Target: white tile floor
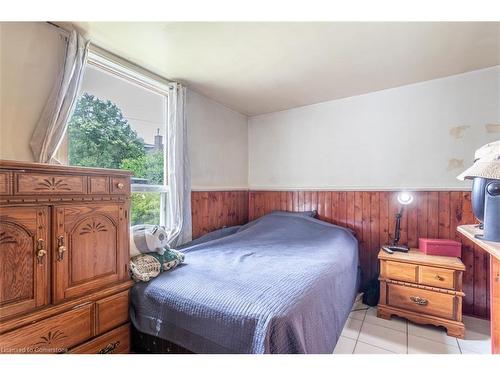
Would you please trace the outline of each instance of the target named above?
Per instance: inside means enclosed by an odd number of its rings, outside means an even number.
[[[466,328],[466,334],[464,339],[457,339],[446,335],[445,329],[426,325],[418,325],[401,318],[394,317],[390,320],[381,319],[377,317],[377,312],[375,308],[364,305],[361,301],[361,296],[358,296],[343,330],[333,354],[489,354],[491,349],[490,328],[489,321],[465,316],[464,321]]]

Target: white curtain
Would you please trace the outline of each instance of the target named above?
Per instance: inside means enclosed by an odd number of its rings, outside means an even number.
[[[32,136],[30,144],[36,161],[43,163],[58,162],[54,156],[64,136],[66,129],[68,120],[72,114],[81,84],[88,51],[89,42],[73,30],[67,38],[66,54],[64,64],[60,72]]]
[[[186,88],[177,83],[172,83],[169,88],[168,103],[168,123],[167,128],[168,134],[167,157],[169,193],[167,203],[168,231],[169,237],[168,241],[169,247],[174,248],[182,244],[191,240],[192,233],[191,212],[191,185],[190,164],[187,146],[187,132],[185,108],[186,106]]]

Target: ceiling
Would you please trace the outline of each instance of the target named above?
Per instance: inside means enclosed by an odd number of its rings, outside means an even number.
[[[460,23],[385,23],[381,22],[279,23],[166,22],[158,23],[114,22],[75,22],[76,26],[95,44],[160,75],[186,83],[188,87],[244,114],[257,115],[334,99],[342,98],[455,74],[500,64],[500,23]]]

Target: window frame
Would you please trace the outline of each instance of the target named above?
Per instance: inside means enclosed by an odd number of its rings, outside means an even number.
[[[163,107],[165,122],[164,126],[165,140],[164,154],[163,179],[163,185],[131,184],[131,193],[160,193],[160,225],[164,226],[168,226],[168,217],[167,212],[168,196],[170,189],[168,182],[168,169],[167,150],[169,137],[168,128],[168,98],[170,85],[166,82],[162,82],[161,78],[156,79],[141,68],[132,64],[121,61],[121,59],[111,57],[108,53],[101,53],[99,50],[91,48],[88,53],[86,64],[94,67],[126,81],[132,84],[139,86],[163,96]],[[66,159],[69,163],[67,156],[68,150],[68,137],[66,133],[61,147],[66,154]]]

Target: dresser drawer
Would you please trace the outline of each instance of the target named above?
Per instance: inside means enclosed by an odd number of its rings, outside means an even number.
[[[419,266],[419,283],[425,285],[433,286],[446,289],[455,289],[456,271],[448,269],[434,267],[424,266]]]
[[[109,181],[108,177],[96,176],[90,176],[89,178],[88,176],[89,186],[89,194],[108,194],[109,192]]]
[[[418,276],[418,265],[406,263],[389,261],[382,262],[382,276],[389,279],[416,283]]]
[[[0,171],[0,195],[10,195],[11,193],[11,172],[2,171],[1,173]]]
[[[458,296],[426,290],[393,284],[387,284],[387,305],[400,308],[447,319],[454,320],[456,319],[456,308]]]
[[[128,178],[116,177],[112,177],[111,180],[111,193],[114,194],[130,194],[130,181]]]
[[[29,325],[8,333],[0,335],[0,352],[5,353],[58,353],[65,352],[70,348],[79,344],[87,340],[93,336],[93,328],[94,324],[93,315],[93,303],[90,302],[86,304],[56,316]]]
[[[64,175],[44,174],[22,173],[15,173],[16,189],[15,194],[27,194],[86,194],[86,176]]]
[[[97,334],[103,333],[128,321],[129,317],[129,293],[128,290],[121,293],[103,299],[96,302]]]
[[[125,354],[130,352],[130,324],[126,324],[119,327],[92,340],[77,347],[70,351],[71,354]]]

